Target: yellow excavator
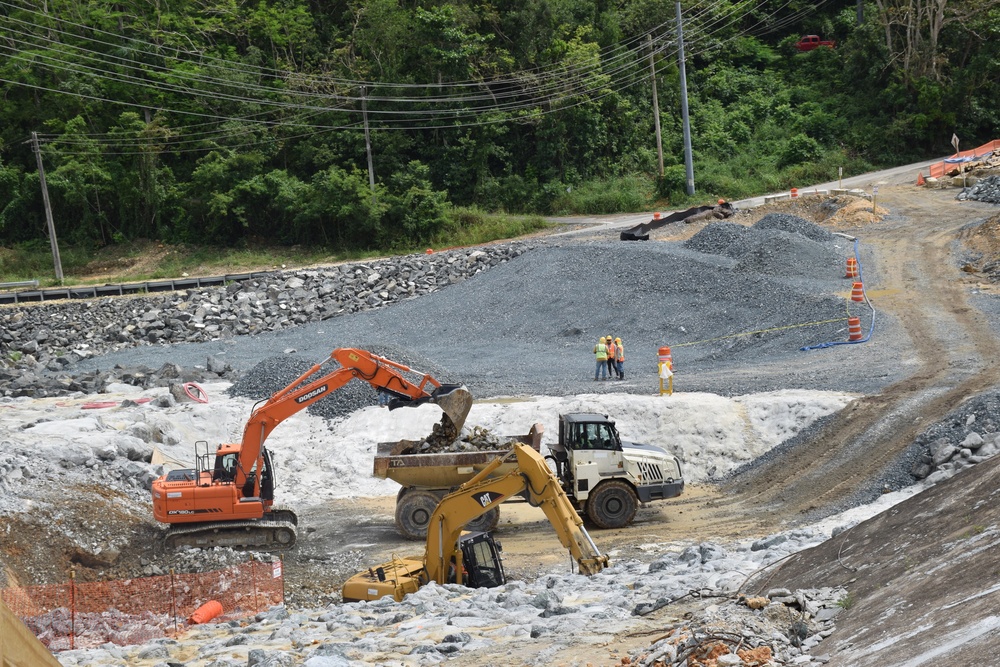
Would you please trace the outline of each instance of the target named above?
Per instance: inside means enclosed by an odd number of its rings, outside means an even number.
[[[344,585],[342,595],[345,602],[379,599],[390,595],[397,601],[430,582],[462,584],[471,588],[500,586],[506,582],[499,545],[490,533],[463,533],[463,527],[470,521],[517,495],[523,495],[531,505],[541,507],[563,544],[571,553],[583,574],[595,574],[609,565],[608,557],[601,554],[583,526],[583,522],[542,456],[529,446],[518,443],[506,454],[494,460],[477,475],[440,501],[429,522],[425,555],[394,559],[353,576]],[[491,472],[515,458],[517,466],[502,476],[490,479]]]

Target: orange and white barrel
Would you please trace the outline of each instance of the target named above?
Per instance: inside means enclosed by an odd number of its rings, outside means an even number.
[[[859,341],[863,339],[863,335],[861,325],[860,317],[850,317],[848,320],[848,327],[849,341]]]

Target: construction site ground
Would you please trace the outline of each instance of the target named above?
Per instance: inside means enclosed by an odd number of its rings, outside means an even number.
[[[993,303],[996,288],[979,269],[1000,256],[997,206],[955,200],[955,189],[915,188],[915,172],[889,179],[857,184],[863,187],[879,186],[877,215],[866,200],[852,201],[835,216],[827,198],[809,197],[773,203],[731,220],[746,225],[768,212],[779,211],[810,219],[833,231],[862,235],[877,259],[878,281],[867,293],[875,307],[898,321],[910,343],[898,362],[905,378],[874,394],[863,396],[825,423],[819,435],[735,477],[716,484],[690,485],[680,499],[643,506],[631,527],[594,534],[601,544],[611,545],[611,559],[641,557],[648,546],[761,537],[813,521],[845,506],[853,494],[915,440],[916,436],[970,396],[1000,386],[1000,305]],[[309,608],[338,600],[341,582],[357,571],[396,555],[420,553],[422,545],[399,538],[393,523],[394,497],[336,499],[300,511],[299,544],[284,555],[288,603]],[[867,582],[839,622],[850,628],[877,623],[883,633],[904,636],[913,629],[913,616],[883,611],[884,586],[890,585],[904,604],[920,609],[939,606],[929,567],[914,562],[886,581]],[[503,506],[500,534],[510,578],[529,579],[552,564],[567,560],[564,550],[551,551],[551,528],[537,509],[516,501]],[[162,557],[155,527],[112,514],[90,524],[83,518],[92,508],[67,508],[66,520],[94,530],[135,531],[136,539],[111,565],[91,567],[94,576],[137,577],[148,562]],[[29,535],[16,518],[0,519],[9,582],[34,571],[43,579],[52,563],[65,559],[57,525],[50,525],[47,536]],[[877,524],[866,537],[870,545],[912,544],[937,545],[955,537],[924,518],[931,510],[916,503],[907,522],[904,509],[894,510],[904,524],[886,522],[880,534]],[[857,579],[850,570],[832,574],[821,567],[831,556],[819,552],[804,555],[786,576],[797,585],[825,586]],[[646,644],[664,616],[636,622],[635,630],[600,648],[604,656]],[[981,657],[990,665],[987,648],[1000,646],[994,630],[991,643],[955,647],[950,664],[972,664]],[[992,492],[972,482],[973,475],[993,475],[994,464],[983,464],[948,482],[954,487]],[[673,225],[653,233],[653,241],[682,240],[694,234],[701,225]],[[961,565],[969,572],[996,570],[986,551]],[[955,624],[974,623],[983,609],[958,607],[950,611]],[[577,232],[598,237],[616,234],[613,217]],[[972,577],[956,577],[953,586],[967,586],[971,597],[990,585]],[[995,512],[969,521],[988,533],[997,529]],[[512,663],[530,664],[530,646],[522,656],[512,647]],[[784,365],[753,370],[776,375],[769,380],[779,382]],[[985,495],[962,497],[969,505],[990,501]],[[857,661],[838,662],[835,656],[832,664],[880,664]],[[568,663],[578,658],[570,654],[556,657]],[[781,572],[770,583],[780,585]],[[683,614],[683,605],[670,613]]]
[[[862,397],[831,420],[817,437],[772,461],[722,484],[688,487],[683,498],[642,508],[632,527],[596,533],[603,544],[613,544],[612,557],[639,557],[645,545],[734,539],[766,535],[807,522],[842,507],[846,499],[912,442],[915,436],[969,397],[999,385],[997,308],[977,297],[995,290],[974,268],[1000,256],[1000,240],[993,234],[998,214],[994,205],[954,200],[955,190],[915,188],[911,179],[904,183],[880,183],[878,207],[886,213],[873,218],[870,202],[858,201],[832,226],[822,197],[778,202],[733,220],[747,225],[770,211],[790,212],[852,235],[863,229],[865,244],[875,249],[880,267],[878,285],[868,293],[877,308],[900,320],[912,344],[901,362],[911,369],[907,377],[878,394]],[[397,554],[419,552],[419,545],[401,541],[392,526],[393,498],[338,500],[310,512],[302,523],[316,527],[293,557],[305,575],[299,586],[319,588],[314,593],[335,595],[334,587],[308,575],[311,558],[339,549],[354,554],[359,565]],[[539,537],[552,531],[538,511],[523,504],[504,505],[501,526],[505,556],[512,576],[530,578],[542,565],[566,559],[566,554],[539,550]],[[912,540],[932,546],[947,536],[915,517],[906,527]],[[903,585],[909,588],[908,604],[934,607],[932,591],[919,576]],[[698,230],[677,225],[659,232],[654,238],[680,240]],[[883,631],[905,634],[912,619],[899,615],[896,621],[881,619]],[[364,529],[354,531],[363,541],[344,544],[343,533],[350,530],[357,516],[366,517]],[[640,634],[621,637],[622,650],[646,639]],[[900,536],[885,533],[871,538],[874,543],[891,543]],[[315,560],[318,573],[331,565]],[[800,574],[797,585],[807,585],[808,577]],[[813,586],[831,585],[828,581],[809,582]],[[503,528],[510,521],[517,530]]]

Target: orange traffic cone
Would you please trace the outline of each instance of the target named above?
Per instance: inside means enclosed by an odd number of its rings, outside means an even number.
[[[853,257],[848,257],[846,263],[846,273],[845,278],[857,278],[859,275],[857,260]]]
[[[861,326],[860,317],[850,317],[848,320],[848,325],[849,341],[857,341],[862,340],[863,336]]]
[[[925,185],[925,180],[921,172],[918,173],[918,178],[916,184],[917,186],[921,186]]]
[[[864,302],[863,282],[854,282],[852,291],[851,296],[851,300],[857,302]]]
[[[653,219],[655,220],[659,220],[661,216],[661,213],[659,212],[654,212],[653,215]]]
[[[791,188],[790,191],[790,197],[793,198],[797,198],[798,196],[798,192],[797,188]]]

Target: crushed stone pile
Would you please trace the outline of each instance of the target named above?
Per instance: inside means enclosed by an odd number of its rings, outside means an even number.
[[[750,227],[730,222],[715,222],[706,226],[689,239],[683,243],[684,247],[701,253],[712,254],[719,254],[736,257],[741,253],[739,244],[746,235],[752,234]]]
[[[764,216],[753,225],[754,230],[764,230],[773,229],[800,235],[812,240],[820,242],[832,241],[835,236],[827,230],[805,219],[798,216],[780,213],[771,213]]]
[[[265,400],[282,389],[310,369],[313,365],[322,361],[324,356],[311,361],[296,354],[294,350],[288,350],[287,354],[270,357],[261,361],[235,381],[227,392],[232,397],[240,396],[257,400]],[[343,418],[364,407],[378,405],[378,394],[374,387],[365,381],[355,378],[345,385],[307,408],[310,413],[331,420]],[[422,374],[428,374],[442,382],[448,382],[448,371],[420,356],[399,347],[391,345],[374,344],[357,346],[413,369],[414,373],[403,373],[409,380],[418,383]],[[331,364],[312,376],[310,380],[315,380],[339,368]]]
[[[956,196],[956,199],[962,201],[971,200],[995,204],[1000,204],[1000,176],[989,176],[980,180],[973,185],[962,189]]]
[[[655,365],[659,346],[674,345],[675,366],[689,374],[685,390],[733,395],[780,388],[764,385],[752,373],[726,373],[725,369],[752,369],[759,363],[778,364],[804,346],[846,338],[844,263],[853,248],[843,237],[825,237],[817,227],[793,216],[777,215],[764,228],[735,232],[731,222],[713,222],[686,244],[653,242],[636,244],[539,240],[516,256],[417,299],[275,331],[196,344],[146,345],[79,361],[73,368],[83,372],[97,366],[155,364],[168,360],[182,365],[203,363],[206,357],[222,359],[240,374],[284,349],[310,360],[325,358],[333,347],[393,346],[405,361],[407,356],[434,362],[419,366],[444,381],[464,383],[477,398],[527,394],[572,395],[594,391],[592,347],[599,336],[621,336],[626,352],[626,382],[616,384],[614,390],[641,393],[656,391]],[[805,372],[784,382],[807,389],[866,391],[857,381],[883,386],[899,369],[895,364],[885,372],[850,378],[839,372]],[[868,367],[889,363],[858,346],[837,351]],[[302,307],[292,290],[286,305],[292,310]],[[437,376],[435,366],[448,371]]]
[[[470,249],[456,249],[430,255],[407,255],[374,261],[272,273],[263,278],[161,295],[73,300],[13,306],[0,311],[0,356],[22,370],[61,374],[82,359],[117,350],[143,346],[212,341],[282,331],[309,323],[378,308],[433,292],[466,279],[519,256],[531,246],[522,242],[510,242]]]
[[[733,269],[734,273],[741,274],[776,276],[780,275],[797,276],[808,275],[812,268],[819,266],[834,266],[843,254],[807,237],[777,229],[764,229],[757,232],[741,246],[737,263]]]

